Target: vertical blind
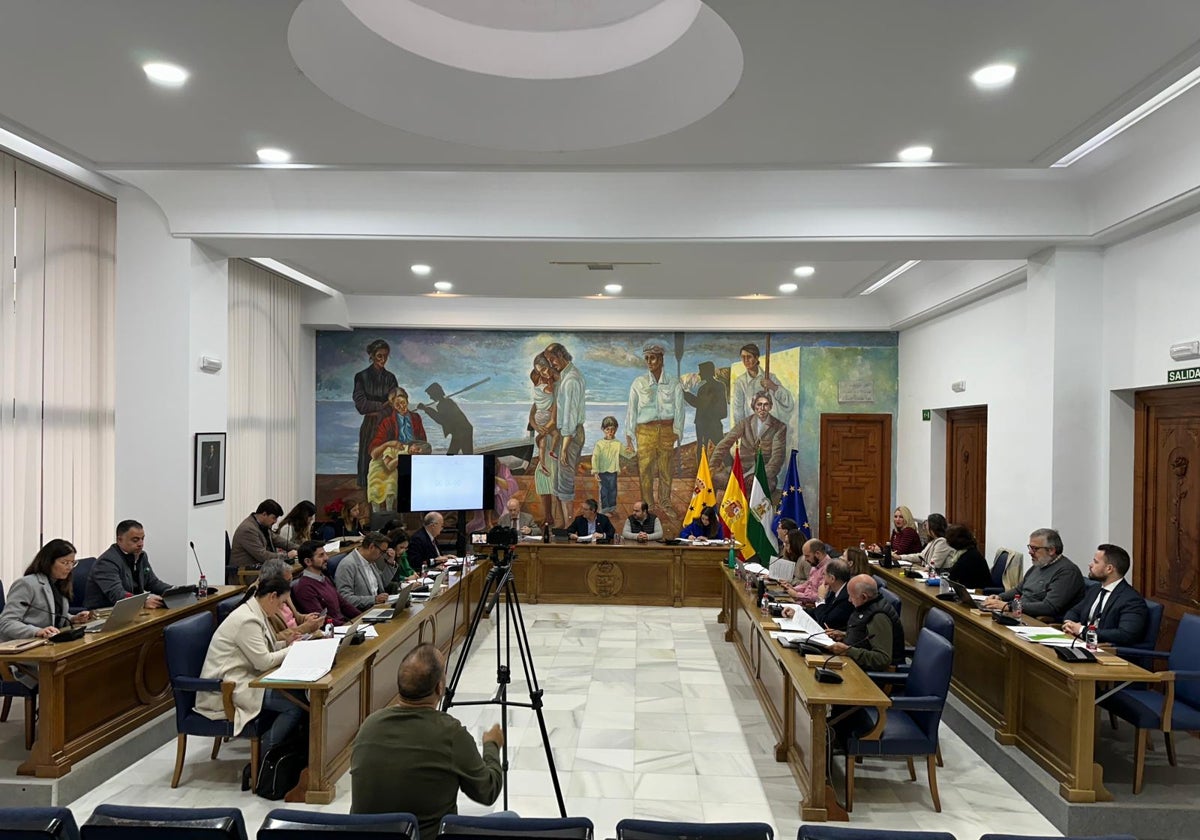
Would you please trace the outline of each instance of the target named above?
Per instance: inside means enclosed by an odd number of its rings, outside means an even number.
[[[296,469],[299,366],[300,341],[301,291],[292,281],[244,260],[229,260],[229,394],[226,513],[230,533],[263,499],[274,498],[287,510],[298,500],[299,484]]]
[[[58,536],[73,541],[82,556],[99,554],[112,540],[115,479],[115,366],[114,359],[116,207],[113,202],[14,157],[0,154],[0,479],[0,580],[11,581],[20,576],[43,542]]]

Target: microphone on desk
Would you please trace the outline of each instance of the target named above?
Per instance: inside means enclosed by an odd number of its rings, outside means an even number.
[[[37,610],[51,618],[55,627],[60,629],[70,624],[70,617],[67,615],[58,615],[39,604],[35,604],[27,601],[18,602],[20,606],[27,609],[31,607]]]
[[[815,678],[817,682],[834,684],[841,684],[845,679],[835,671],[827,667],[830,661],[839,654],[831,653],[820,667],[816,668],[814,672]],[[874,638],[874,634],[870,634],[849,647],[857,647],[865,643],[870,641]]]

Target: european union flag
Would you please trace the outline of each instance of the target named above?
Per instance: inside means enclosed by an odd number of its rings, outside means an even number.
[[[772,523],[772,530],[778,530],[779,521],[783,518],[789,518],[797,522],[806,539],[811,539],[812,535],[798,473],[797,459],[798,450],[791,450],[789,466],[782,491],[779,510]]]

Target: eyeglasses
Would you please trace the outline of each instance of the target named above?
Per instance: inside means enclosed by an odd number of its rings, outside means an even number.
[[[1046,550],[1049,546],[1037,546],[1029,544],[1027,548],[1031,554],[1035,554],[1041,550]]]
[[[78,560],[74,558],[70,559],[69,563],[67,562],[65,557],[57,559],[56,562],[61,562],[73,568],[78,565]]]

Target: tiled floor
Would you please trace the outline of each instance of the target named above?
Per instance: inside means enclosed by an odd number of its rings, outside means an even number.
[[[598,837],[612,837],[616,821],[625,817],[686,820],[761,820],[773,824],[778,838],[795,837],[799,824],[797,787],[787,768],[770,758],[774,740],[732,647],[722,641],[723,628],[715,623],[716,609],[527,605],[523,609],[537,678],[545,692],[545,719],[569,815],[592,818]],[[942,746],[946,765],[939,774],[943,813],[934,814],[922,765],[918,764],[918,781],[910,783],[904,761],[869,760],[856,772],[855,826],[949,831],[966,840],[990,831],[1058,836],[1058,832],[943,725]],[[81,821],[101,802],[189,806],[225,804],[241,806],[251,833],[275,804],[239,791],[236,784],[249,747],[236,741],[223,747],[221,760],[209,761],[207,745],[195,738],[180,789],[169,789],[175,746],[170,743],[70,805]],[[510,709],[508,807],[526,816],[552,816],[558,813],[538,725],[530,710]],[[456,700],[480,699],[495,693],[497,632],[482,628],[462,677]],[[477,734],[500,717],[498,707],[459,706],[453,712]],[[528,702],[524,672],[514,646],[509,700]],[[350,810],[349,778],[343,776],[330,811]],[[462,799],[459,811],[473,815],[493,810]]]

